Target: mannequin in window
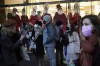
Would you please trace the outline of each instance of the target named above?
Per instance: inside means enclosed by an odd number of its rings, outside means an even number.
[[[30,20],[31,24],[34,25],[35,21],[38,20],[38,15],[37,17],[36,10],[38,8],[34,7],[33,8],[33,9],[31,13]]]
[[[28,23],[29,22],[28,17],[25,13],[25,8],[23,8],[22,11],[21,19],[21,23]]]
[[[43,17],[46,15],[50,15],[51,17],[51,21],[52,19],[52,17],[50,13],[48,13],[49,8],[49,4],[47,3],[45,3],[43,7],[44,7],[44,9],[42,17],[41,17],[43,21]]]
[[[79,31],[79,24],[81,17],[79,13],[79,5],[76,3],[75,2],[74,9],[74,14],[72,19],[72,23],[70,23],[76,26],[74,27],[78,30],[76,31]]]
[[[21,21],[19,15],[17,14],[18,10],[15,8],[14,7],[12,13],[12,17],[15,21],[16,19],[16,32],[19,32],[19,28],[21,24]]]
[[[58,4],[57,6],[56,4],[57,12],[55,14],[54,19],[53,17],[54,22],[58,22],[61,21],[63,25],[63,29],[62,27],[63,31],[63,33],[66,29],[67,21],[67,17],[66,16],[63,12],[63,10],[60,4]]]

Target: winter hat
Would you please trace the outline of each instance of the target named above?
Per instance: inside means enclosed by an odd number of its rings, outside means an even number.
[[[58,21],[54,24],[57,26],[63,25],[62,24],[62,22],[60,21]]]
[[[51,16],[49,15],[45,15],[43,18],[44,21],[47,22],[51,22]]]
[[[63,8],[62,7],[60,4],[59,4],[57,4],[56,7],[58,10]]]
[[[35,24],[39,24],[37,25],[42,26],[42,22],[38,20],[37,21],[36,19]]]
[[[13,8],[13,12],[18,12],[17,8]]]

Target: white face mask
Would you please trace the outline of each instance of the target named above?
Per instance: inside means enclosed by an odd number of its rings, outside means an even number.
[[[63,14],[63,10],[58,10],[58,14],[60,15]]]

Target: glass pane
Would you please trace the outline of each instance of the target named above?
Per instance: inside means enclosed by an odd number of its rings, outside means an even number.
[[[47,2],[58,1],[62,1],[60,0],[28,0],[30,4],[31,3],[40,2]]]
[[[94,1],[92,2],[92,8],[91,8],[91,2],[78,2],[79,6],[80,6],[80,11],[79,12],[82,17],[89,14],[91,14],[91,9],[92,9],[92,14],[95,14],[98,15],[100,13],[100,1]],[[37,6],[37,11],[41,11],[42,12],[41,15],[42,15],[43,12],[43,5],[30,5],[30,6],[26,6],[26,13],[30,19],[30,17],[32,9],[34,6]],[[49,4],[49,13],[52,15],[52,18],[57,10],[56,7],[57,4]],[[67,12],[66,10],[68,10],[66,6],[66,3],[61,3],[62,8],[64,12],[67,15],[66,11]],[[22,11],[22,9],[24,6],[21,6],[21,7],[16,7],[18,9],[19,12],[18,13],[20,16],[22,14],[21,11]],[[74,4],[75,4],[75,2],[74,3],[70,3],[71,4],[71,10],[73,15],[74,14]],[[9,11],[12,11],[13,7],[8,7],[6,8],[6,15]],[[47,0],[47,1],[52,1],[52,2],[56,0]],[[29,0],[29,1],[34,1],[35,2],[36,0]],[[46,0],[41,0],[41,2],[46,1]],[[15,0],[11,0],[11,1],[15,1]],[[8,0],[5,0],[5,1],[8,1]],[[19,0],[16,0],[16,1],[19,1]],[[37,0],[38,2],[39,0]],[[11,9],[11,10],[8,9]],[[9,1],[10,1],[10,0]]]
[[[30,6],[27,6],[27,13],[28,17],[30,17],[32,9],[32,8],[36,6],[37,7],[37,11],[41,11],[42,12],[41,15],[43,14],[43,9],[44,11],[43,6],[44,5],[34,5]],[[58,4],[49,4],[49,8],[48,12],[52,15],[52,18],[54,16],[56,11],[57,11],[56,6]],[[63,10],[66,15],[66,4],[61,4]],[[52,7],[53,7],[53,8],[52,9]]]
[[[9,7],[5,8],[6,13],[6,17],[7,15],[8,13],[12,13],[13,8],[15,8],[19,11],[17,13],[20,17],[22,14],[22,10],[24,7],[25,6],[20,6],[18,7]],[[6,19],[7,19],[8,18],[6,18]]]
[[[5,0],[5,4],[22,4],[24,0]]]
[[[84,16],[89,14],[93,14],[98,15],[100,11],[100,1],[95,1],[91,2],[80,2],[80,12],[81,16]],[[92,5],[92,6],[91,7],[91,5]]]

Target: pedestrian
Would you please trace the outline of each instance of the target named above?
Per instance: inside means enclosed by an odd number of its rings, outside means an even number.
[[[3,57],[3,62],[4,66],[19,66],[19,62],[20,62],[22,58],[20,54],[20,47],[24,44],[26,43],[23,42],[25,35],[21,35],[21,36],[17,33],[16,32],[16,21],[12,19],[11,18],[11,14],[5,23],[4,21],[1,31],[0,45],[2,52],[1,50],[2,59]]]
[[[57,28],[58,33],[59,35],[58,34],[59,38],[60,39],[56,40],[56,60],[57,66],[60,66],[58,65],[63,64],[63,42],[65,42],[64,40],[62,43],[62,40],[66,38],[64,38],[65,36],[62,29],[63,25],[61,21],[57,22],[56,21],[55,25]]]
[[[36,46],[35,55],[37,62],[38,66],[44,66],[44,55],[45,55],[43,43],[43,39],[42,26],[42,22],[38,21],[36,21],[34,27],[35,35],[34,35]]]
[[[44,25],[43,34],[43,44],[46,51],[47,57],[48,57],[50,62],[50,66],[56,66],[56,62],[55,51],[55,40],[56,32],[54,31],[56,31],[55,27],[52,23],[51,16],[49,15],[45,15],[43,18],[43,22],[45,26]]]
[[[81,33],[82,33],[80,37],[81,37],[81,51],[80,58],[81,66],[100,66],[100,61],[99,63],[100,59],[100,51],[99,53],[100,48],[98,39],[100,38],[100,33],[99,29],[100,29],[98,17],[95,15],[86,15],[88,16],[84,16],[81,21],[81,29],[82,27],[81,31],[82,29]]]

